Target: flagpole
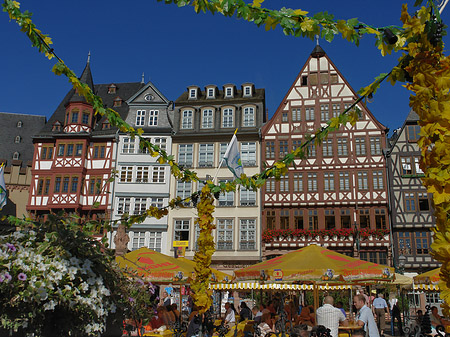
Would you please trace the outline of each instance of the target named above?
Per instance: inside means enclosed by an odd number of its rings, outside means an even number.
[[[224,158],[222,158],[218,167],[213,178],[212,182],[215,184],[216,179],[220,169],[224,161]],[[237,134],[238,128],[236,128],[234,133],[233,136]]]

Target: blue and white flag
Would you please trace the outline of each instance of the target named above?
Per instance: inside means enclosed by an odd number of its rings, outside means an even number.
[[[6,205],[7,201],[7,195],[6,186],[4,178],[4,166],[3,164],[0,168],[0,211]]]
[[[240,154],[238,147],[238,143],[236,135],[234,134],[226,150],[224,157],[227,166],[234,175],[236,178],[240,178],[241,174],[243,174],[244,173],[243,168],[241,161]]]

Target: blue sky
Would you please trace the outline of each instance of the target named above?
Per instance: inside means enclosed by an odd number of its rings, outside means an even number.
[[[88,52],[91,52],[91,67],[95,83],[128,82],[140,81],[142,73],[170,100],[175,100],[191,83],[203,87],[209,84],[221,85],[228,83],[240,84],[251,81],[258,88],[266,88],[266,102],[270,118],[275,111],[314,47],[315,42],[307,39],[284,36],[280,28],[267,32],[262,28],[243,20],[208,14],[195,14],[192,7],[179,8],[152,0],[140,0],[128,2],[114,0],[40,1],[22,0],[21,7],[34,13],[33,19],[40,29],[52,37],[56,53],[79,75],[85,66]],[[0,16],[0,98],[0,111],[44,115],[49,117],[70,88],[66,78],[56,76],[50,71],[55,61],[49,61],[35,50],[16,24],[9,21],[7,14],[2,12]],[[389,71],[397,62],[399,55],[381,56],[371,37],[365,37],[359,48],[338,37],[331,43],[320,39],[320,44],[355,90],[370,83],[380,73]],[[358,18],[362,21],[373,26],[400,25],[399,17],[402,3],[407,1],[409,8],[413,8],[414,0],[342,1],[324,0],[320,1],[266,0],[262,6],[274,9],[283,7],[300,8],[311,13],[326,11],[341,19]],[[398,84],[394,88],[387,82],[378,92],[369,108],[378,120],[392,130],[401,126],[409,111],[407,90]],[[450,12],[448,7],[443,16],[444,22]]]

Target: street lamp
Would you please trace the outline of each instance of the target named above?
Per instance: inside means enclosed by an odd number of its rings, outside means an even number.
[[[407,260],[405,256],[404,255],[400,255],[398,258],[398,272],[403,275],[404,273],[404,272],[406,261]]]

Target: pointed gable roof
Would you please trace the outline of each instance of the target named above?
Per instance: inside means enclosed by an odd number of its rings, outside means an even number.
[[[90,67],[90,59],[89,57],[86,65],[80,77],[79,78],[80,82],[88,85],[90,89],[94,92],[94,86],[92,74]],[[86,102],[85,98],[82,96],[80,96],[74,89],[72,97],[70,98],[69,102]]]

